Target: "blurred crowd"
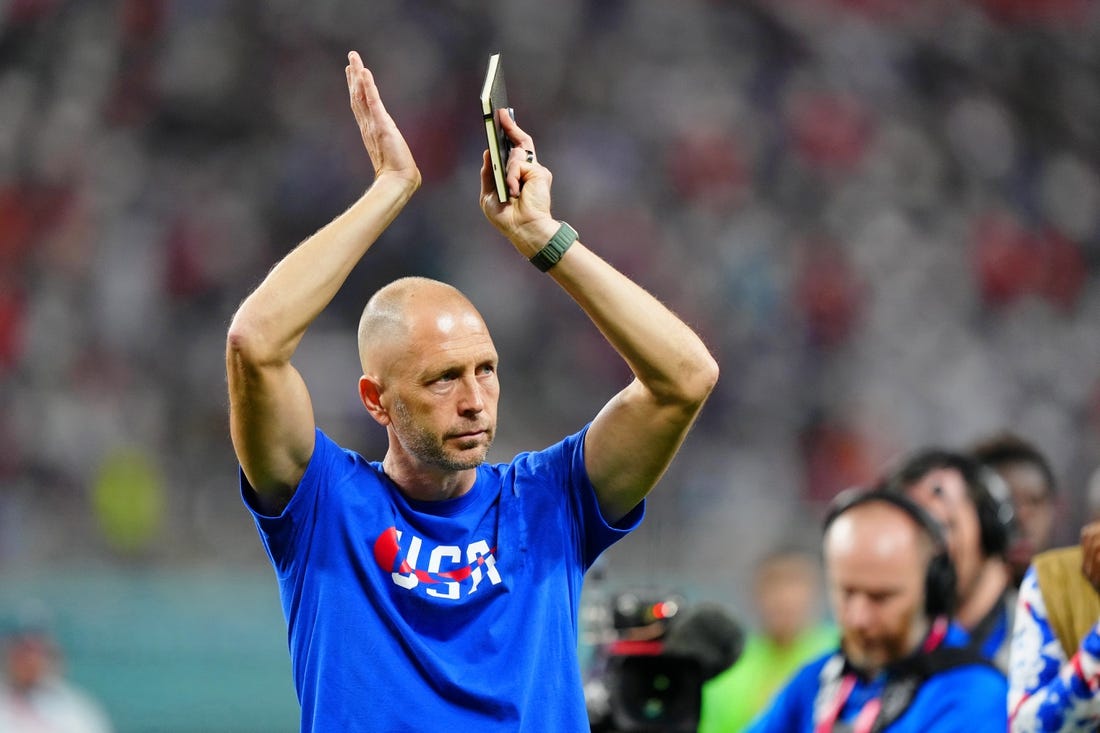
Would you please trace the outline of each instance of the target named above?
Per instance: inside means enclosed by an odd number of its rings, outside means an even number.
[[[485,141],[475,104],[489,52],[502,51],[511,103],[558,179],[555,208],[591,246],[668,303],[704,334],[722,366],[722,378],[699,424],[651,502],[650,519],[617,562],[624,568],[674,571],[703,582],[751,577],[752,549],[812,528],[817,508],[845,487],[870,482],[896,456],[923,444],[965,445],[1008,427],[1045,451],[1064,489],[1060,538],[1074,542],[1100,452],[1100,175],[1100,9],[1085,0],[884,0],[447,2],[235,0],[11,0],[0,4],[0,491],[0,569],[92,559],[144,563],[227,563],[260,552],[239,497],[226,424],[224,332],[235,307],[280,256],[357,198],[371,172],[348,107],[342,68],[347,50],[359,49],[418,159],[425,186],[304,341],[299,367],[310,383],[319,422],[334,436],[380,454],[385,443],[357,402],[354,325],[367,294],[397,275],[424,274],[453,282],[485,313],[502,356],[501,460],[575,428],[626,379],[619,362],[572,304],[531,272],[484,219],[477,206],[478,168]]]

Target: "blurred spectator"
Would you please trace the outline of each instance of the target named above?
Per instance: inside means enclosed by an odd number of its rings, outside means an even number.
[[[62,667],[62,653],[46,623],[39,619],[20,621],[4,631],[0,641],[4,655],[4,671],[3,686],[0,690],[0,731],[7,733],[109,733],[111,729],[107,716],[97,701],[64,679]]]
[[[1047,459],[1035,445],[1010,432],[1004,432],[987,438],[972,446],[971,453],[980,462],[996,471],[1007,487],[1014,511],[1016,525],[1006,554],[1015,585],[1019,585],[1034,554],[1051,548],[1055,521],[1058,515],[1057,486],[1053,471]]]
[[[841,633],[841,649],[804,666],[774,700],[773,705],[748,727],[754,733],[789,733],[843,730],[870,731],[966,731],[1001,733],[1006,725],[1006,679],[970,647],[964,630],[949,620],[954,588],[954,573],[938,523],[903,495],[882,491],[841,493],[825,518],[824,554],[829,596]]]
[[[1082,529],[1080,544],[1070,547],[1051,550],[1036,555],[1021,584],[1012,643],[1009,697],[1010,731],[1044,733],[1097,730],[1100,723],[1100,559],[1100,522],[1091,522]]]
[[[780,548],[764,556],[757,564],[752,588],[758,631],[749,635],[744,649],[736,664],[704,685],[699,733],[725,733],[742,730],[768,703],[773,695],[801,665],[836,645],[837,635],[835,628],[821,619],[822,586],[818,558],[804,549],[792,546]]]
[[[942,527],[948,552],[956,571],[955,618],[969,633],[974,647],[1003,670],[1007,670],[1015,596],[1005,556],[1009,542],[1012,512],[1007,496],[995,496],[985,468],[975,460],[964,454],[933,448],[916,452],[907,458],[887,480],[887,489],[907,496],[929,513]]]

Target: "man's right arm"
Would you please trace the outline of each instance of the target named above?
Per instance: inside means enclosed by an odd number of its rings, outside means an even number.
[[[265,512],[276,513],[286,506],[307,466],[314,447],[315,424],[310,397],[302,377],[289,361],[309,326],[333,298],[359,260],[402,209],[421,182],[420,175],[404,139],[383,106],[372,76],[353,51],[346,70],[351,105],[375,171],[375,182],[350,208],[286,255],[241,305],[232,321],[227,338],[226,363],[230,403],[230,431],[237,457]]]

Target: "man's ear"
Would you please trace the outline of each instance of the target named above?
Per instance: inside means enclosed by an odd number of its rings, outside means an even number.
[[[366,375],[361,375],[358,384],[360,398],[369,413],[380,425],[389,426],[390,420],[387,409],[381,404],[381,386],[378,381]]]

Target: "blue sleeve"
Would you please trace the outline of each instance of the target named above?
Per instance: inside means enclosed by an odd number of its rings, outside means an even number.
[[[316,524],[319,507],[333,487],[341,482],[354,462],[353,456],[336,444],[320,430],[316,428],[314,450],[305,472],[287,505],[279,515],[263,514],[258,507],[255,492],[239,469],[242,499],[252,515],[266,552],[279,574],[285,574],[292,569],[298,548],[306,545]]]
[[[600,510],[595,490],[589,479],[585,462],[584,441],[589,425],[581,431],[567,439],[563,445],[571,446],[571,474],[574,478],[572,483],[573,495],[578,501],[580,519],[585,540],[585,567],[590,567],[603,551],[638,527],[644,518],[645,500],[641,502],[623,517],[613,524],[607,522]]]
[[[1074,657],[1068,660],[1050,624],[1035,569],[1030,567],[1022,583],[1018,598],[1010,659],[1010,682],[1008,705],[1012,732],[1051,733],[1065,731],[1093,730],[1100,713],[1100,637],[1096,626],[1086,635]]]
[[[602,552],[639,526],[644,516],[645,504],[644,500],[617,523],[608,523],[600,511],[594,488],[589,479],[585,462],[584,441],[587,427],[542,451],[526,454],[517,459],[518,481],[527,484],[542,495],[527,506],[538,513],[539,504],[546,501],[555,502],[557,511],[565,511],[574,525],[572,529],[576,534],[580,554],[580,561],[585,569],[590,568]],[[535,534],[560,532],[562,527],[548,526],[547,515],[529,517],[530,531]]]

